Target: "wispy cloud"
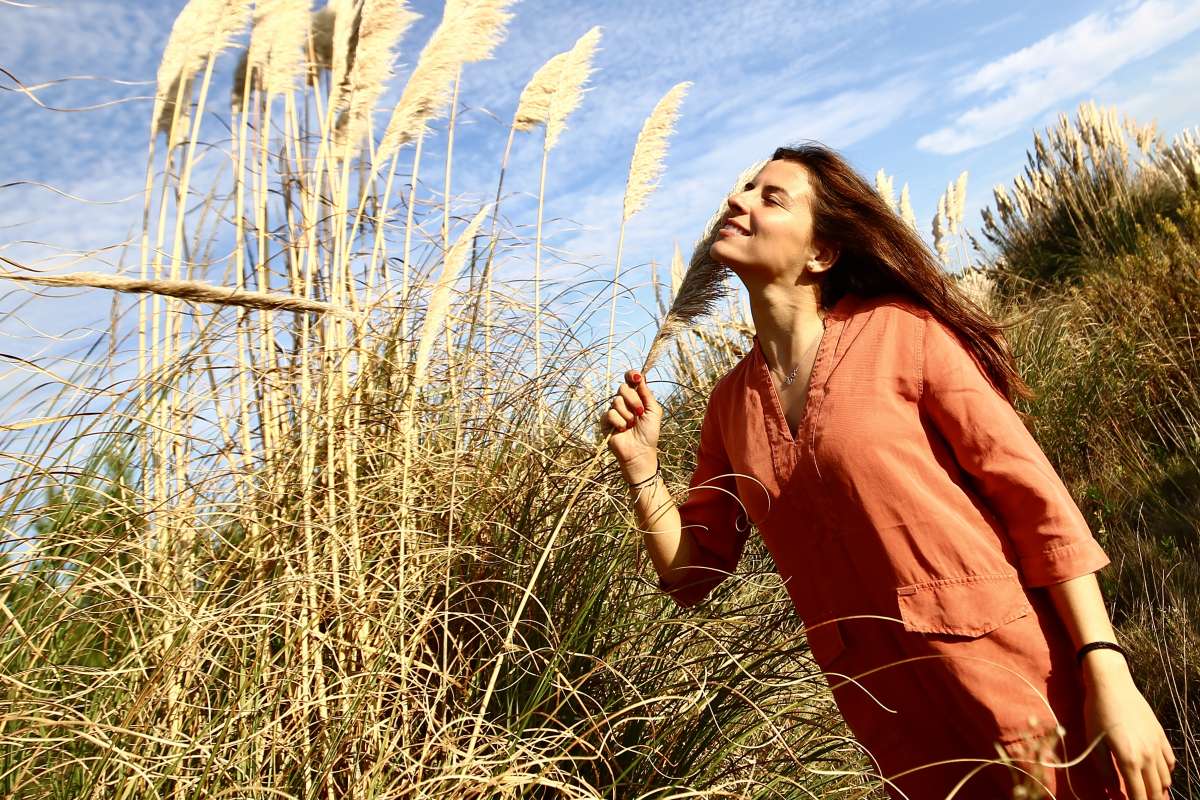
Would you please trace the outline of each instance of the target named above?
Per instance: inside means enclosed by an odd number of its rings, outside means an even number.
[[[1180,39],[1200,26],[1200,3],[1147,0],[1135,6],[1126,6],[1111,12],[1093,14],[1033,44],[981,67],[956,84],[952,93],[959,97],[978,95],[999,97],[963,112],[952,124],[918,138],[919,149],[941,154],[954,154],[990,143],[1026,126],[1030,119],[1050,107],[1060,105],[1095,86],[1124,65],[1147,56]]]

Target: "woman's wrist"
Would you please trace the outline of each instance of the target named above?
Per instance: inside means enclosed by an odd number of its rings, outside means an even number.
[[[1124,653],[1113,649],[1104,648],[1089,650],[1079,660],[1084,684],[1089,687],[1094,687],[1126,682],[1133,680]]]
[[[656,452],[645,458],[639,459],[622,465],[622,470],[625,481],[632,488],[644,487],[652,483],[659,473],[659,464]]]

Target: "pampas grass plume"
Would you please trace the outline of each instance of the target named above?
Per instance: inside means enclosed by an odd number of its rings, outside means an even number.
[[[671,291],[671,298],[673,302],[678,295],[683,281],[685,271],[684,264],[677,240],[674,244],[674,251],[670,269]]]
[[[528,130],[538,123],[546,124],[546,150],[552,149],[565,129],[566,119],[581,101],[584,93],[583,87],[592,71],[591,65],[600,37],[600,26],[595,26],[577,40],[572,49],[554,56],[536,72],[522,92],[514,118],[514,127],[518,130]]]
[[[453,83],[461,66],[465,63],[488,59],[503,37],[505,27],[513,15],[505,10],[516,0],[455,0],[446,3],[442,21],[424,48],[387,125],[374,161],[376,165],[386,163],[398,149],[424,132],[428,123],[442,114],[452,95]]]
[[[392,73],[393,49],[408,28],[422,16],[407,9],[402,0],[365,0],[362,6],[353,60],[343,80],[339,95],[347,107],[336,126],[336,141],[339,147],[348,143],[354,147],[361,143],[369,129],[370,116]]]
[[[710,217],[701,236],[695,246],[686,272],[683,276],[670,308],[652,342],[641,370],[643,376],[653,367],[669,343],[695,324],[696,320],[713,312],[720,300],[728,295],[728,269],[710,256],[709,250],[717,238],[724,219],[728,212],[727,194],[717,211]],[[764,159],[740,173],[732,188],[738,191],[754,178],[768,162]]]
[[[311,66],[314,71],[327,70],[332,69],[333,36],[338,0],[331,0],[327,5],[312,13],[310,19],[311,43],[312,41]]]
[[[881,167],[878,171],[875,178],[877,191],[887,205],[893,212],[897,212],[897,207],[894,192],[894,178],[886,175],[885,171]]]
[[[917,221],[910,201],[908,184],[906,182],[902,188],[900,199],[900,214],[902,218],[914,231],[917,230]]]
[[[951,230],[956,233],[964,218],[967,189],[968,171],[963,171],[957,178],[954,188],[954,205],[952,211],[952,226]]]
[[[217,286],[205,282],[182,280],[143,280],[105,273],[78,272],[58,275],[26,275],[11,273],[0,273],[0,277],[54,287],[66,287],[85,286],[131,293],[150,293],[179,298],[183,300],[266,310],[314,311],[354,319],[352,311],[323,302],[286,294],[246,290]]]
[[[290,91],[303,70],[305,62],[305,42],[310,25],[309,0],[256,0],[254,24],[247,54],[248,67],[261,76],[263,89],[269,96]]]
[[[469,249],[472,245],[477,231],[492,203],[487,203],[477,213],[447,252],[441,272],[431,292],[417,348],[414,370],[409,392],[409,401],[423,387],[428,363],[434,340],[442,329],[450,303],[452,289]]]
[[[649,195],[657,185],[656,181],[663,171],[668,139],[678,114],[679,105],[692,82],[684,81],[672,87],[657,104],[643,125],[635,146],[626,187],[622,222],[627,221],[643,207]]]
[[[182,80],[186,89],[190,86],[193,75],[204,65],[210,54],[218,53],[228,46],[233,36],[244,28],[250,17],[250,0],[190,0],[175,19],[157,72],[155,104],[152,118],[155,132],[165,132],[170,136],[170,124],[176,92]],[[184,97],[190,96],[190,91],[184,91]]]
[[[343,90],[347,83],[347,77],[355,56],[357,33],[361,18],[363,0],[330,0],[328,7],[332,15],[332,25],[330,37],[330,63],[331,77],[328,107],[331,112],[341,111],[344,106]]]

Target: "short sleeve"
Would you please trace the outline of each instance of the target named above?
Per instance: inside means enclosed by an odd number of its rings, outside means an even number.
[[[924,328],[920,407],[949,444],[961,468],[972,477],[984,500],[1000,519],[1017,552],[1022,583],[1029,588],[1053,584],[1099,570],[1111,561],[1090,532],[1086,521],[1067,488],[1007,398],[993,385],[966,345],[939,318],[928,316]]]
[[[675,569],[676,579],[670,584],[659,578],[659,589],[670,593],[680,606],[689,607],[697,604],[736,569],[749,534],[750,524],[736,491],[736,481],[721,438],[715,389],[711,396],[702,422],[695,469],[691,477],[686,498],[678,507],[682,530],[692,535],[696,560],[691,566]]]

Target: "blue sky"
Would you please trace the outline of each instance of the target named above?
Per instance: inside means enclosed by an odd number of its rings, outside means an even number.
[[[1200,123],[1200,2],[985,2],[977,0],[667,2],[663,0],[522,0],[494,59],[465,69],[455,153],[454,206],[460,214],[493,195],[507,128],[522,87],[537,68],[596,24],[603,32],[588,92],[549,159],[543,274],[550,280],[610,279],[629,159],[639,128],[659,98],[679,81],[691,81],[658,190],[627,228],[621,276],[639,289],[618,311],[631,364],[653,335],[648,263],[657,260],[662,281],[676,240],[686,256],[739,170],[785,143],[813,138],[839,149],[870,179],[880,167],[909,185],[918,220],[926,232],[938,197],[962,169],[969,172],[966,229],[979,232],[979,210],[990,202],[992,185],[1010,182],[1022,165],[1033,132],[1088,99],[1114,105],[1170,135]],[[31,0],[23,5],[0,2],[0,64],[28,86],[73,76],[88,76],[37,90],[40,101],[65,110],[121,102],[87,111],[49,112],[12,90],[0,93],[0,140],[6,144],[0,182],[35,181],[101,204],[85,204],[36,186],[9,186],[0,191],[0,253],[42,269],[116,271],[122,242],[139,231],[153,77],[167,34],[184,0]],[[106,292],[49,290],[39,299],[9,283],[0,294],[0,349],[29,359],[93,341],[107,329],[112,295]],[[518,135],[504,188],[517,193],[503,209],[532,244],[541,138],[539,133]],[[440,18],[442,4],[423,0],[409,5],[422,16],[402,42],[385,104],[394,100],[421,47]],[[438,191],[444,151],[443,120],[437,138],[427,142],[421,175]],[[532,274],[532,250],[509,253],[498,275],[516,288]],[[220,61],[215,97],[225,98],[235,55],[228,51]],[[600,306],[591,323],[597,336],[607,332],[607,306]],[[198,181],[221,169],[220,153],[210,155]],[[126,269],[136,273],[136,248],[126,255]],[[219,139],[219,120],[206,129]],[[120,294],[123,309],[135,300]],[[66,339],[50,347],[47,336]]]

